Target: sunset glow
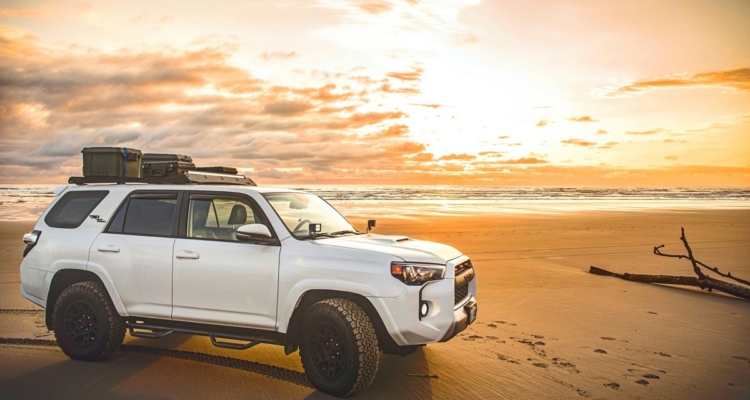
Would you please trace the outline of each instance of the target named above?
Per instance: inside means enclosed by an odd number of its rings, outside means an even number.
[[[0,8],[0,182],[56,183],[81,172],[81,148],[89,146],[124,146],[151,152],[189,154],[200,164],[235,166],[261,184],[338,183],[608,186],[750,186],[750,4],[746,1],[621,1],[355,1],[181,2],[161,1],[98,2],[10,1]]]

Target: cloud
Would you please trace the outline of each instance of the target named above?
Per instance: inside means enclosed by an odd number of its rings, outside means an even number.
[[[368,135],[369,138],[385,139],[390,138],[397,138],[405,136],[409,133],[409,127],[405,125],[401,124],[395,124],[389,126],[385,129],[372,135]]]
[[[741,68],[731,70],[707,72],[655,79],[646,79],[617,86],[613,86],[597,89],[596,93],[608,97],[614,97],[630,95],[648,90],[660,88],[695,87],[727,87],[739,90],[750,90],[750,68]]]
[[[566,145],[573,145],[586,147],[593,146],[594,146],[598,143],[588,141],[581,139],[568,139],[564,140],[561,140],[561,144],[562,143]]]
[[[358,3],[357,6],[368,13],[373,14],[380,14],[389,11],[393,8],[393,5],[389,3],[382,1],[373,2],[375,1],[371,2]]]
[[[510,165],[517,164],[544,164],[549,163],[549,160],[541,159],[537,157],[523,157],[516,159],[498,160],[497,163],[500,164],[506,164]]]
[[[589,116],[583,116],[581,117],[572,117],[567,119],[574,122],[598,122],[598,120],[593,119]]]
[[[664,159],[669,160],[677,160],[678,158],[678,156],[674,155],[667,155],[669,156],[665,156]]]
[[[619,171],[614,171],[605,174],[601,176],[608,179],[621,178],[644,178],[649,176],[643,173],[632,173],[629,171],[625,170],[621,170]]]
[[[35,174],[46,182],[65,180],[64,174],[80,174],[81,148],[93,146],[127,146],[151,152],[189,154],[200,164],[227,165],[262,175],[267,179],[306,179],[309,183],[355,169],[369,175],[403,164],[405,157],[418,155],[415,159],[432,159],[423,143],[408,139],[409,116],[394,106],[370,105],[373,97],[386,104],[400,104],[389,99],[395,95],[381,90],[382,79],[351,80],[355,76],[363,77],[363,71],[335,72],[322,71],[307,81],[318,83],[298,86],[255,77],[250,71],[231,65],[237,48],[233,43],[180,49],[160,46],[136,50],[103,51],[92,48],[73,48],[57,49],[39,46],[37,39],[26,36],[10,36],[0,28],[0,159],[3,165],[0,181],[27,178]],[[419,92],[419,80],[413,80],[408,90]]]
[[[663,129],[661,128],[657,128],[655,129],[643,131],[626,131],[625,134],[632,135],[651,135],[659,133],[663,131]]]
[[[542,127],[547,125],[552,122],[545,119],[541,119],[536,125],[538,127]]]
[[[403,81],[417,81],[421,80],[421,77],[424,71],[422,68],[416,68],[412,71],[406,72],[390,72],[386,74],[386,76]]]
[[[295,51],[292,51],[288,52],[265,52],[260,54],[260,57],[265,60],[280,59],[290,59],[298,56],[298,55]]]
[[[443,105],[437,104],[424,104],[414,103],[410,103],[410,105],[425,107],[429,108],[436,109],[443,107]]]
[[[288,116],[293,115],[298,115],[303,113],[309,110],[313,107],[311,103],[307,102],[297,101],[279,101],[264,105],[264,113]]]
[[[0,15],[8,16],[13,17],[38,17],[45,14],[49,11],[43,8],[23,9],[18,9],[0,8]]]
[[[596,133],[597,134],[606,134],[609,132],[607,131],[602,129],[598,129]]]
[[[597,148],[603,149],[607,149],[612,147],[618,144],[618,142],[617,142],[611,141],[613,142],[607,142],[607,143],[603,145],[597,146]]]
[[[468,161],[473,160],[477,158],[477,156],[464,153],[462,154],[451,154],[443,156],[441,156],[438,160],[438,161],[449,160],[457,160]]]
[[[506,139],[510,137],[507,135],[501,135],[503,136],[498,136],[499,139]]]
[[[417,154],[409,157],[408,160],[411,161],[423,162],[432,161],[434,160],[434,155],[431,153],[419,153]]]

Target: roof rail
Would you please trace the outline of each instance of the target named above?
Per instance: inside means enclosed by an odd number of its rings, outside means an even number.
[[[222,185],[236,185],[257,186],[253,180],[243,175],[235,175],[205,172],[201,171],[186,171],[182,174],[162,177],[141,177],[137,178],[131,177],[70,177],[67,183],[78,185],[83,185],[101,183],[114,183],[118,184],[133,183],[162,184],[199,184]]]

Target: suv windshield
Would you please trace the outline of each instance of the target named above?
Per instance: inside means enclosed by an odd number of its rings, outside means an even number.
[[[282,220],[292,234],[297,238],[309,238],[309,223],[321,223],[321,232],[317,235],[328,236],[333,236],[351,233],[359,233],[333,207],[319,197],[314,195],[299,193],[271,193],[264,196]]]

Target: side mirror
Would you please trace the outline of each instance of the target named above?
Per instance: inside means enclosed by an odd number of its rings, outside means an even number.
[[[370,228],[376,227],[376,220],[368,220],[366,232],[367,234],[372,229]]]
[[[263,224],[249,224],[241,226],[237,229],[236,234],[237,239],[241,242],[262,243],[273,243],[275,242],[269,229]]]

